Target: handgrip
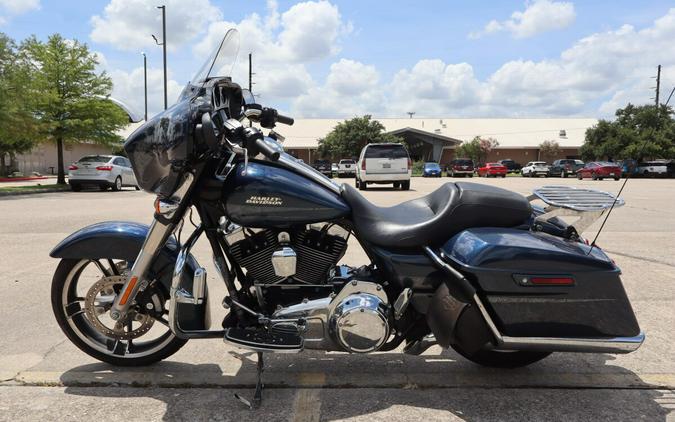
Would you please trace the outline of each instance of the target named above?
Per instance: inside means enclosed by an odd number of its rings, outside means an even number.
[[[276,119],[277,122],[280,123],[284,124],[289,125],[289,126],[294,124],[294,119],[290,117],[279,114],[277,114]]]
[[[277,161],[280,156],[280,152],[272,147],[262,139],[258,138],[255,141],[255,146],[259,153],[263,154],[265,156],[269,159],[273,161]]]

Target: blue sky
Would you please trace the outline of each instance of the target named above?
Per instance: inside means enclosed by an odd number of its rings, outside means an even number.
[[[228,27],[239,27],[243,45],[234,75],[244,84],[246,54],[253,50],[258,93],[263,101],[300,117],[345,117],[364,113],[392,117],[405,117],[405,111],[416,111],[419,117],[611,116],[613,110],[629,101],[640,104],[650,101],[656,64],[664,65],[662,97],[666,97],[675,83],[675,7],[672,1],[475,1],[317,1],[299,2],[283,1],[167,0],[170,83],[170,103],[196,70],[208,51]],[[87,43],[101,58],[101,68],[110,74],[115,84],[114,95],[142,110],[142,51],[147,51],[150,69],[150,113],[161,109],[161,48],[154,45],[150,33],[161,34],[160,11],[153,8],[160,2],[140,0],[75,1],[22,0],[0,0],[0,29],[18,41],[33,34],[42,39],[55,32]]]

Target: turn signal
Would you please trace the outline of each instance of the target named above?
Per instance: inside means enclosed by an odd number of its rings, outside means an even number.
[[[408,157],[407,164],[407,169],[410,170],[412,169],[412,160],[409,158]]]
[[[105,171],[110,171],[114,168],[113,167],[108,165],[109,166],[98,166],[97,165],[96,170]]]

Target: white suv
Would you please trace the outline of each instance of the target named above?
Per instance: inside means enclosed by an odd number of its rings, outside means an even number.
[[[362,190],[367,190],[367,184],[384,184],[393,183],[394,188],[400,188],[407,191],[410,187],[410,182],[412,171],[412,162],[406,149],[402,144],[386,143],[375,143],[366,145],[362,150],[356,168],[356,187]]]
[[[533,162],[528,162],[526,166],[521,169],[521,175],[524,177],[537,177],[542,176],[547,177],[549,174],[549,166],[543,161],[531,161]]]

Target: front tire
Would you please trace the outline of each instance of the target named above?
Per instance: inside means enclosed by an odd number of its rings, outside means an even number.
[[[499,368],[517,368],[529,365],[550,356],[551,352],[517,351],[485,350],[481,350],[472,354],[466,353],[459,345],[450,346],[459,354],[465,358],[479,365],[483,366]]]
[[[51,288],[51,297],[52,307],[58,324],[70,341],[81,350],[96,359],[117,366],[145,366],[167,358],[179,350],[188,341],[177,338],[170,330],[159,328],[159,326],[169,324],[158,315],[153,324],[157,324],[160,332],[155,332],[150,329],[133,340],[118,340],[101,331],[90,319],[86,311],[86,294],[79,284],[80,280],[92,282],[90,270],[105,278],[102,268],[110,275],[113,265],[119,270],[119,263],[105,267],[104,260],[94,261],[83,259],[63,259],[59,264],[53,278]],[[168,295],[161,283],[157,282],[151,286],[157,286],[157,303],[161,305],[161,311],[164,315]],[[105,296],[97,296],[100,308]],[[161,336],[157,334],[165,331]],[[152,339],[146,337],[153,335]],[[133,327],[133,321],[129,324]]]
[[[401,189],[405,191],[409,190],[410,188],[410,181],[403,181],[405,182],[401,182]]]

